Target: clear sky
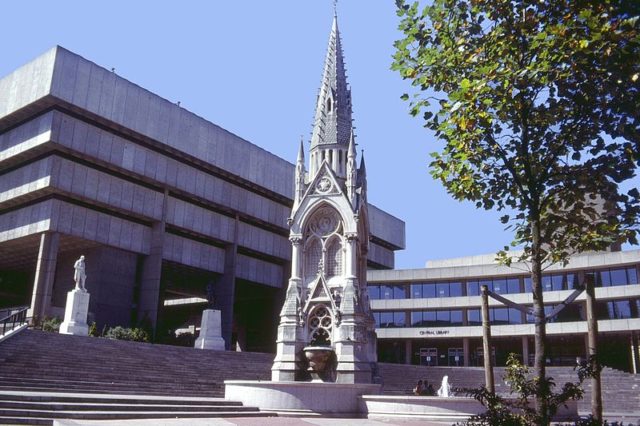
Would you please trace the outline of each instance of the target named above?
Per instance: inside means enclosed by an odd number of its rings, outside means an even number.
[[[180,101],[184,108],[291,162],[295,161],[300,135],[309,141],[315,104],[333,13],[332,0],[261,0],[227,1],[112,0],[99,2],[76,0],[38,1],[3,1],[0,31],[0,76],[3,76],[57,44],[66,48],[173,102]],[[400,38],[393,1],[341,0],[337,8],[349,81],[352,92],[358,148],[365,150],[370,202],[405,221],[407,249],[397,253],[396,268],[423,267],[425,260],[493,253],[511,240],[511,236],[498,221],[499,214],[475,209],[473,204],[453,201],[428,173],[428,154],[438,148],[438,144],[418,119],[409,116],[407,103],[398,99],[409,87],[390,68],[394,40]]]

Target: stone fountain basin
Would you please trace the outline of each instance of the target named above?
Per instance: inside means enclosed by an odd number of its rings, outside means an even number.
[[[454,422],[466,420],[471,416],[485,412],[486,408],[476,400],[470,397],[405,396],[378,395],[363,395],[362,399],[364,406],[363,411],[367,413],[367,417],[372,419],[379,418],[416,418],[439,421]],[[571,421],[578,418],[577,401],[569,401],[566,406],[559,407],[558,412],[554,417],[553,421]]]

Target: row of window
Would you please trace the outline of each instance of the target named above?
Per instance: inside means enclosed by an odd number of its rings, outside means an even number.
[[[481,309],[455,309],[450,310],[396,311],[373,312],[377,328],[428,327],[453,327],[466,325],[471,326],[478,326],[482,324]],[[596,319],[617,319],[640,318],[640,299],[632,299],[596,303]],[[505,308],[489,308],[490,324],[498,325],[534,323],[534,315],[526,314],[516,309],[503,307]],[[575,302],[567,306],[548,322],[573,322],[586,320],[586,311],[584,303]],[[545,315],[551,314],[556,305],[545,305]]]
[[[530,277],[519,277],[515,278],[501,278],[477,280],[421,283],[401,284],[369,284],[369,295],[372,300],[387,299],[408,299],[468,296],[478,296],[483,285],[487,286],[489,290],[499,294],[530,293],[532,288]],[[596,287],[604,287],[638,284],[638,273],[635,267],[611,269],[585,272],[585,278],[593,280]],[[555,273],[542,276],[543,291],[555,291],[575,289],[578,285],[578,276],[573,273]]]

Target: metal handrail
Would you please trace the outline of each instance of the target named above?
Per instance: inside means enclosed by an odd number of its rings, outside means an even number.
[[[3,318],[0,318],[0,336],[2,336],[26,323],[27,314],[28,306],[21,307],[11,308],[8,309],[11,313],[7,316]]]

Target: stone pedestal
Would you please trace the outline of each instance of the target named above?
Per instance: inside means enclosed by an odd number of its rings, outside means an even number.
[[[198,349],[225,350],[225,342],[221,335],[222,334],[221,319],[221,311],[219,310],[208,309],[203,311],[200,334],[195,342],[194,347]]]
[[[84,336],[88,336],[88,328],[87,319],[90,295],[85,290],[75,289],[67,293],[67,299],[64,320],[60,326],[59,332],[62,334],[67,334]]]

